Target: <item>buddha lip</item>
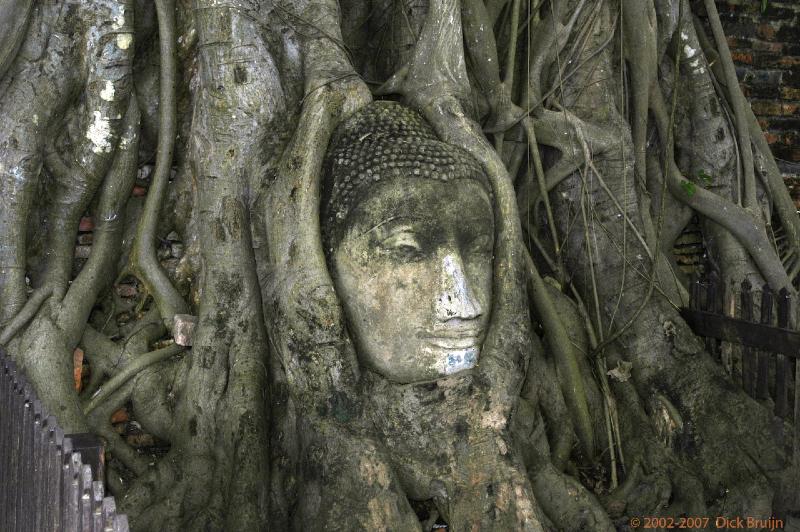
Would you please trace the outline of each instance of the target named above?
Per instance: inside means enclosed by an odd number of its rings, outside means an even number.
[[[447,330],[441,330],[433,332],[421,331],[418,336],[428,339],[438,340],[479,339],[480,331],[475,328],[461,329],[455,328]]]
[[[426,340],[433,345],[440,348],[466,350],[466,349],[475,348],[479,345],[479,338],[477,334],[472,333],[470,334],[448,335],[431,335],[426,337]]]

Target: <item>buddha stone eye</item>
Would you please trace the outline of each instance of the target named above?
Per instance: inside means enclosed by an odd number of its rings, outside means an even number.
[[[469,243],[468,247],[468,251],[474,253],[491,253],[493,249],[493,239],[490,235],[484,234],[476,237],[472,239]]]
[[[381,247],[393,255],[405,259],[412,260],[422,255],[422,247],[416,237],[413,234],[406,232],[389,236],[380,243]]]

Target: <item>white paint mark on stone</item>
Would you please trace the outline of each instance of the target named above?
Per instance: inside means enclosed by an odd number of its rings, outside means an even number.
[[[499,436],[498,435],[495,439],[496,444],[499,450],[501,455],[505,455],[508,453],[508,449],[506,444],[504,440]]]
[[[461,371],[475,367],[477,363],[479,351],[478,347],[474,347],[462,350],[455,350],[447,352],[443,361],[443,366],[440,370],[442,374],[447,375],[453,374]]]
[[[496,407],[484,413],[481,418],[481,426],[485,428],[490,428],[496,430],[504,428],[507,422],[507,419],[499,407]]]
[[[461,264],[452,255],[448,254],[443,259],[443,273],[440,287],[442,291],[437,300],[436,309],[438,318],[445,320],[453,318],[470,318],[475,316],[477,312],[473,299],[469,293],[466,284],[466,279]]]
[[[119,10],[114,18],[113,27],[114,30],[119,30],[125,26],[125,6],[120,6]]]
[[[87,131],[86,138],[93,143],[92,151],[98,154],[111,152],[111,145],[110,141],[111,133],[109,120],[102,116],[100,112],[96,111],[93,113],[94,119]]]
[[[14,179],[18,182],[21,183],[25,181],[25,176],[23,170],[18,166],[13,166],[15,167],[11,168],[9,172]]]
[[[117,45],[120,49],[125,50],[129,48],[133,40],[133,35],[130,33],[119,33],[116,38]]]
[[[110,80],[106,80],[105,87],[101,90],[100,95],[101,99],[108,101],[113,101],[115,93],[114,86]]]

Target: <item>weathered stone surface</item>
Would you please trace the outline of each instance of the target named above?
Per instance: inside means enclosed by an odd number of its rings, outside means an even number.
[[[192,346],[194,332],[197,322],[197,317],[189,314],[176,314],[174,317],[173,336],[176,344],[183,346]]]

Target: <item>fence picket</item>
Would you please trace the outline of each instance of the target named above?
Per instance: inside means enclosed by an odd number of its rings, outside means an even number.
[[[59,471],[59,450],[60,443],[57,443],[58,435],[58,428],[54,416],[47,416],[46,420],[45,477],[43,513],[44,513],[43,529],[48,531],[57,530],[59,521],[56,516],[58,508],[57,502],[60,497],[57,482]]]
[[[43,447],[44,421],[41,403],[37,398],[32,402],[33,414],[33,424],[31,428],[31,436],[33,448],[31,468],[33,473],[30,494],[28,501],[28,512],[31,526],[36,530],[42,530],[43,528],[41,509],[41,493],[43,482]]]
[[[756,395],[758,399],[765,399],[769,397],[768,379],[769,373],[769,362],[770,354],[759,349],[758,354],[758,365],[757,386]],[[762,290],[760,324],[769,325],[772,323],[773,307],[773,293],[769,286],[765,284]]]
[[[10,420],[12,412],[7,408],[0,411],[0,486],[10,486],[9,469],[8,465],[10,457],[11,443],[10,437],[12,428]],[[11,373],[10,361],[2,360],[0,366],[0,404],[7,405],[11,405],[11,385],[13,381],[13,376]],[[0,529],[7,530],[9,529],[7,517],[9,507],[6,502],[6,498],[10,490],[3,488],[0,492]]]
[[[691,284],[690,296],[690,300],[689,305],[692,310],[701,310],[702,308],[701,297],[702,299],[702,285],[700,279],[696,278]]]
[[[25,431],[23,429],[29,421],[30,416],[29,393],[29,388],[26,380],[21,375],[17,375],[20,383],[17,395],[17,403],[19,406],[19,413],[17,426],[15,428],[18,453],[15,461],[14,468],[16,472],[16,480],[18,488],[15,493],[14,509],[15,508],[14,526],[13,530],[16,532],[23,532],[24,520],[24,491],[19,488],[26,478],[25,471],[25,461],[27,460]]]
[[[93,526],[92,503],[92,471],[91,466],[82,463],[80,472],[81,490],[80,508],[81,518],[81,532],[92,532]]]
[[[105,494],[104,486],[101,481],[94,481],[92,484],[92,497],[93,519],[93,532],[102,532],[103,528],[103,520],[102,505]]]
[[[716,274],[713,271],[706,285],[706,294],[704,310],[716,314],[721,306],[717,303],[719,299],[719,294],[717,278]],[[714,338],[706,338],[706,346],[707,350],[715,360],[719,358],[718,340]]]
[[[788,395],[787,376],[791,374],[791,366],[789,358],[779,353],[776,360],[776,372],[775,403],[776,415],[784,419],[788,414]],[[778,326],[784,329],[788,329],[791,304],[790,296],[788,290],[784,287],[778,294],[778,307],[777,311],[778,319]]]
[[[744,389],[751,397],[755,397],[755,375],[754,350],[747,346],[742,346],[742,385]],[[740,302],[741,300],[741,319],[747,321],[753,321],[753,306],[751,284],[748,280],[744,280],[741,285]]]
[[[103,528],[103,532],[114,532],[114,528],[113,523],[116,512],[115,500],[111,497],[104,497],[102,504]]]

